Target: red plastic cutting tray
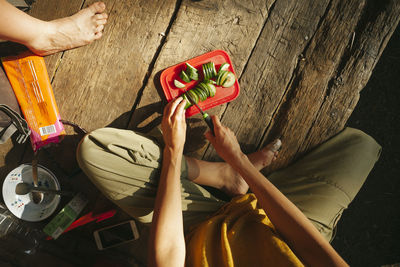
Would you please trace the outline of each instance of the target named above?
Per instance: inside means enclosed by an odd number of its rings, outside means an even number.
[[[236,74],[234,70],[233,65],[229,56],[224,50],[215,50],[213,51],[188,60],[166,69],[161,73],[160,80],[164,93],[168,102],[185,92],[185,89],[189,90],[193,88],[204,79],[202,68],[202,64],[212,61],[216,66],[217,72],[222,63],[226,62],[230,64],[228,70]],[[209,97],[205,101],[197,103],[204,111],[224,103],[234,100],[239,95],[240,89],[237,79],[232,87],[226,88],[220,86],[216,86],[216,93],[214,97]],[[179,76],[180,72],[187,69],[185,63],[188,63],[197,69],[199,73],[199,81],[192,81],[188,83],[183,82],[187,86],[183,89],[177,88],[174,84],[174,80],[176,79],[182,82]],[[196,107],[192,106],[186,110],[186,117],[189,117],[198,113],[200,113]]]

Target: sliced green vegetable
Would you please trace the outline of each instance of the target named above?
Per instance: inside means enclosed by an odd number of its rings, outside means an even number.
[[[225,82],[229,73],[227,70],[221,77],[220,84],[221,85],[223,85]]]
[[[231,64],[225,63],[223,63],[220,67],[218,73],[221,71],[227,71],[230,65]]]
[[[214,97],[216,92],[216,88],[213,84],[209,83],[206,84],[209,90],[208,89],[209,93],[209,97]]]
[[[186,100],[186,104],[184,108],[185,109],[189,108],[191,105],[192,105],[187,96],[185,92],[183,95],[182,93],[182,98]]]
[[[229,87],[233,86],[236,80],[236,79],[235,75],[231,72],[228,72],[226,76],[226,78],[223,82],[222,80],[222,86],[225,87]]]
[[[189,94],[192,100],[196,103],[200,102],[199,101],[199,98],[196,93],[195,93],[191,90],[186,93]]]
[[[210,96],[208,90],[208,88],[205,82],[202,82],[198,84],[199,90],[200,88],[203,92],[207,93],[206,94],[208,98]]]
[[[208,69],[208,64],[206,63],[207,64],[203,64],[202,66],[204,78],[204,80],[208,80],[212,77],[210,77],[209,67]]]
[[[217,74],[216,68],[215,67],[215,63],[213,62],[209,62],[210,67],[211,71],[212,78],[213,76],[214,78]]]
[[[217,75],[214,62],[209,62],[202,65],[202,66],[204,77],[205,80],[209,80]]]
[[[187,68],[186,71],[188,75],[191,80],[198,80],[198,73],[197,69],[192,66],[188,63],[186,63]]]
[[[208,95],[206,91],[205,91],[203,87],[201,87],[197,86],[195,89],[195,91],[198,95],[201,101],[205,101],[207,99]]]
[[[226,75],[228,74],[228,71],[225,71],[223,70],[219,72],[217,78],[217,85],[222,85],[225,79],[226,79]]]
[[[182,70],[180,74],[180,78],[185,82],[187,82],[187,83],[191,81],[189,77],[186,72]]]
[[[186,86],[184,84],[179,81],[175,79],[174,81],[174,85],[178,88],[183,88]]]
[[[197,72],[197,69],[192,66],[188,63],[186,63],[187,69],[188,72],[192,71],[193,72]]]
[[[189,78],[192,80],[196,80],[196,82],[199,78],[198,73],[196,72],[190,72],[189,74]]]

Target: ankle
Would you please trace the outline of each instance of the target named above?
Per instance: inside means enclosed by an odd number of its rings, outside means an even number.
[[[52,47],[52,39],[56,32],[56,28],[55,25],[50,22],[44,21],[40,21],[38,28],[39,29],[37,33],[34,37],[28,40],[27,41],[24,45],[26,46],[32,51],[37,54],[42,55],[43,51],[45,51],[51,47]]]

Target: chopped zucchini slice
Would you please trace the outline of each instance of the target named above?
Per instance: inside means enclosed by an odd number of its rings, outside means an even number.
[[[222,80],[222,86],[228,88],[226,87],[230,87],[233,86],[236,80],[236,79],[235,75],[231,72],[228,72],[226,76],[226,80],[225,78],[223,82]]]
[[[197,94],[193,91],[193,89],[187,92],[190,96],[192,100],[196,103],[200,102],[199,101],[199,98]]]
[[[215,64],[214,62],[210,62],[209,64],[210,66],[211,74],[211,78],[216,76],[217,75],[217,71],[216,70]]]
[[[229,71],[221,71],[218,73],[217,82],[216,80],[217,84],[217,85],[221,86],[226,78],[226,76],[228,72]]]
[[[216,88],[213,84],[209,83],[205,84],[207,85],[209,93],[209,97],[214,97],[216,93]]]
[[[186,71],[187,74],[191,80],[198,80],[198,73],[197,69],[192,66],[188,63],[186,63],[187,68]]]
[[[180,78],[185,82],[187,82],[187,83],[191,81],[189,77],[186,72],[182,70],[180,74]]]
[[[174,81],[174,85],[178,88],[183,88],[186,86],[184,84],[179,81],[175,79]]]
[[[183,95],[182,93],[182,98],[186,100],[186,104],[184,108],[185,109],[189,108],[191,105],[192,107],[192,105],[187,96],[185,92]]]
[[[231,65],[227,63],[223,63],[220,67],[218,73],[221,71],[227,71],[230,66]]]

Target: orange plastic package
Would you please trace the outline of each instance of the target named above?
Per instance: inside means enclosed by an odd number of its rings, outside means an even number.
[[[66,134],[63,125],[60,121],[60,117],[47,71],[43,57],[37,56],[29,52],[16,56],[5,57],[1,59],[6,73],[11,84],[20,106],[31,132],[30,136],[32,145],[34,151],[50,143],[57,143],[61,141],[62,137]]]

